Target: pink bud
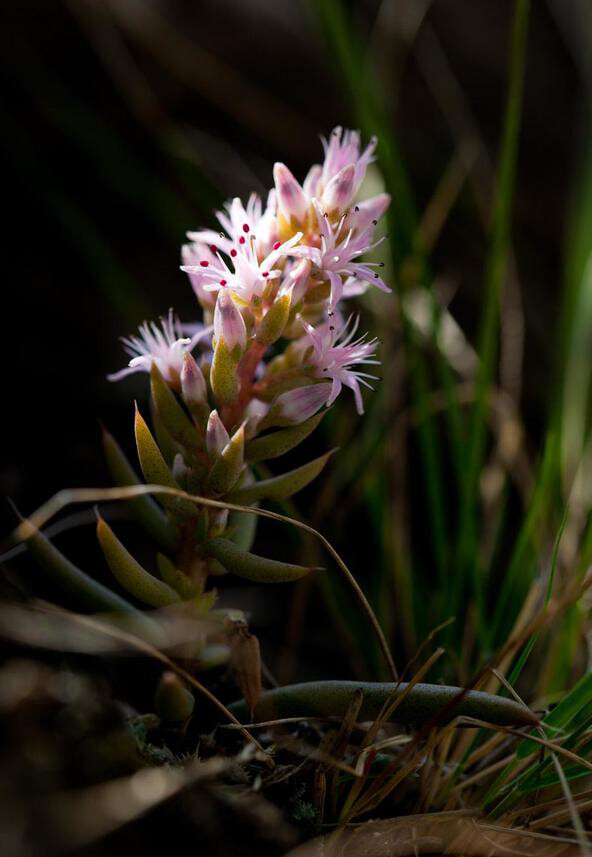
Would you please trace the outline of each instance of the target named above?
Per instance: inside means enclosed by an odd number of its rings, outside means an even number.
[[[202,372],[195,360],[189,352],[185,352],[183,356],[183,363],[181,373],[181,386],[183,399],[188,406],[200,404],[206,400],[207,392],[206,383]]]
[[[292,287],[292,305],[297,304],[304,296],[307,290],[311,267],[311,261],[307,258],[302,258],[287,278],[287,283]]]
[[[298,223],[303,223],[306,218],[309,206],[308,200],[300,185],[291,172],[283,163],[276,163],[274,167],[274,179],[277,193],[279,209],[284,218],[289,222],[293,217]]]
[[[230,438],[228,433],[218,414],[217,410],[213,410],[208,419],[206,434],[206,447],[209,454],[216,457],[220,455],[229,442]]]
[[[348,206],[351,201],[354,191],[355,167],[352,163],[341,169],[329,182],[323,192],[322,203],[325,209],[331,211],[338,210],[342,210]]]
[[[245,324],[241,314],[227,289],[221,289],[218,295],[214,312],[214,334],[216,341],[223,339],[228,350],[232,352],[238,344],[241,352],[245,349],[247,336]]]
[[[309,199],[320,196],[319,190],[321,177],[322,177],[322,167],[316,163],[310,169],[303,183],[303,188],[304,192]]]
[[[281,416],[295,423],[300,423],[310,418],[328,401],[331,391],[331,383],[320,383],[297,388],[281,394],[276,400],[274,407]]]
[[[358,233],[362,232],[374,222],[380,219],[388,207],[391,201],[390,194],[383,193],[362,202],[351,208],[345,223],[346,228],[354,228]]]

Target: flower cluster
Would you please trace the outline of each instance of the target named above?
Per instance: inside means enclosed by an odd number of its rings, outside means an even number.
[[[274,168],[274,186],[264,203],[256,193],[244,204],[237,197],[216,214],[222,231],[207,229],[188,233],[189,243],[182,248],[182,270],[187,274],[203,313],[203,324],[181,326],[171,312],[161,325],[143,323],[137,335],[123,341],[132,358],[127,368],[110,376],[114,381],[133,371],[147,370],[155,363],[166,383],[185,397],[182,381],[186,355],[200,343],[201,353],[194,368],[201,374],[198,382],[193,378],[193,396],[198,388],[205,401],[209,384],[223,425],[230,433],[244,422],[249,437],[268,427],[302,423],[326,405],[333,403],[344,385],[353,391],[358,412],[364,412],[360,385],[368,386],[372,377],[361,368],[375,362],[376,340],[366,341],[364,336],[356,337],[357,321],[341,314],[342,301],[362,293],[370,284],[390,292],[377,269],[382,264],[362,260],[376,245],[373,231],[391,201],[386,193],[366,200],[357,199],[368,165],[374,160],[375,139],[362,150],[359,133],[336,128],[324,143],[324,164],[312,166],[301,185],[285,164],[277,163]],[[271,349],[281,339],[286,347]]]

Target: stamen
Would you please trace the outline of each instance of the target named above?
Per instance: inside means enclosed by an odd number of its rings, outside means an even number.
[[[230,252],[231,257],[233,257],[233,258],[237,256],[237,250],[233,248]]]
[[[217,253],[218,249],[215,245],[211,244],[210,247],[211,252],[215,254]]]
[[[205,260],[201,260],[203,261],[200,261],[200,266],[204,267],[205,268],[209,266],[209,262]]]
[[[278,241],[273,244],[273,250],[278,250],[281,245],[281,243],[282,242]]]
[[[224,279],[223,279],[219,281],[219,283],[221,286],[225,286],[227,285],[227,281]]]
[[[245,240],[244,236],[241,236],[239,239],[239,243],[241,244],[245,244]]]
[[[250,229],[249,225],[245,223],[246,224],[243,224],[242,228],[245,233],[247,233],[251,230]]]
[[[374,219],[372,222],[375,227],[378,224],[378,220]]]

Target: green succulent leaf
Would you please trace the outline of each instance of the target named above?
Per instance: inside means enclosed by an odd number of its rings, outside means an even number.
[[[297,446],[311,434],[321,422],[327,410],[325,410],[296,425],[255,438],[247,443],[245,453],[247,461],[254,462],[271,459],[282,456]]]
[[[150,373],[151,391],[154,409],[158,414],[164,426],[173,439],[179,443],[186,450],[190,452],[197,449],[200,439],[192,422],[178,401],[170,387],[165,381],[156,364],[153,361]]]
[[[243,550],[230,540],[219,538],[206,542],[205,549],[207,554],[220,562],[226,570],[246,579],[257,582],[276,583],[289,582],[300,578],[317,569],[310,568],[261,557]]]
[[[107,562],[114,576],[122,586],[139,600],[153,607],[160,607],[167,606],[180,600],[178,593],[167,584],[153,576],[140,565],[119,540],[106,522],[99,515],[97,525],[97,536]]]
[[[166,671],[162,676],[156,691],[154,702],[156,712],[163,721],[173,723],[179,723],[188,719],[194,711],[195,700],[192,694],[177,675],[171,671]]]
[[[287,324],[290,312],[291,299],[289,295],[284,295],[276,300],[262,319],[257,328],[256,335],[257,341],[265,345],[270,345],[277,341],[281,336]]]
[[[384,706],[403,694],[409,685],[405,682],[385,683],[330,680],[297,684],[263,691],[252,716],[258,720],[274,719],[279,717],[328,716],[345,717],[354,692],[359,689],[363,694],[362,707],[358,716],[360,720],[374,720],[379,716]],[[417,683],[413,686],[393,712],[392,719],[397,722],[419,725],[433,721],[446,723],[459,716],[465,716],[504,726],[524,726],[536,724],[538,719],[526,706],[513,700],[479,691],[464,691],[458,687]],[[242,699],[228,707],[239,719],[249,715]]]
[[[135,432],[138,454],[143,474],[147,482],[178,489],[179,485],[174,478],[158,446],[147,425],[136,406],[135,421]],[[196,516],[196,510],[192,503],[182,498],[164,495],[159,495],[159,501],[175,515],[184,518]]]
[[[157,553],[157,558],[158,570],[163,581],[170,587],[177,592],[182,600],[188,600],[199,594],[199,588],[180,570],[175,565],[168,557],[161,553]]]
[[[163,548],[171,551],[175,550],[179,543],[180,537],[179,529],[150,495],[145,495],[125,502],[134,520]],[[103,429],[103,447],[108,468],[112,478],[116,485],[122,487],[141,484],[140,478],[135,471],[114,437],[107,431]]]
[[[305,487],[317,477],[323,469],[328,460],[336,451],[335,449],[298,468],[275,477],[259,481],[249,486],[242,487],[226,495],[226,499],[230,502],[245,505],[250,505],[264,499],[280,500],[289,498]]]
[[[237,372],[238,362],[228,349],[223,339],[221,337],[216,345],[213,361],[210,372],[210,383],[218,405],[229,405],[234,403],[238,396],[238,385]]]
[[[208,489],[212,490],[216,495],[220,496],[226,493],[236,484],[244,464],[244,450],[245,444],[244,433],[244,425],[241,425],[232,437],[214,463],[210,472],[208,480]]]
[[[25,542],[28,549],[53,582],[67,594],[73,596],[82,608],[97,612],[106,612],[139,616],[143,616],[139,610],[123,598],[96,580],[76,566],[59,551],[41,532],[30,525],[30,533]]]

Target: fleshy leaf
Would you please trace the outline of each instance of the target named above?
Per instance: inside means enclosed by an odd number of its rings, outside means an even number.
[[[147,425],[136,406],[135,423],[135,431],[138,454],[143,474],[147,482],[173,488],[179,488],[178,484],[174,478]],[[196,508],[189,501],[176,497],[164,495],[159,495],[159,499],[165,507],[175,514],[184,517],[194,517],[197,513]]]
[[[303,422],[285,429],[273,432],[248,442],[245,451],[246,460],[253,462],[272,459],[283,455],[297,446],[312,433],[322,420],[327,411],[323,411]]]
[[[175,550],[179,543],[180,535],[178,528],[162,510],[152,497],[148,495],[144,495],[125,502],[132,516],[155,540],[162,547],[168,550]],[[106,461],[112,478],[116,485],[122,487],[132,485],[141,484],[141,481],[114,437],[107,431],[103,429],[103,444]]]
[[[163,581],[170,587],[177,592],[181,599],[187,600],[199,594],[199,588],[190,580],[188,576],[178,569],[170,559],[162,553],[158,553],[157,558],[158,570]]]
[[[192,694],[177,675],[171,671],[165,671],[161,677],[155,695],[154,703],[156,712],[163,721],[171,723],[179,723],[188,719],[194,711],[195,700]]]
[[[156,364],[153,362],[150,373],[151,392],[154,406],[164,426],[173,439],[182,445],[190,453],[198,447],[199,439],[196,429],[162,376]]]
[[[120,596],[109,589],[76,566],[60,552],[46,537],[30,524],[30,534],[27,538],[25,544],[35,558],[50,577],[66,594],[72,595],[83,608],[96,611],[142,616],[139,610]]]
[[[226,499],[230,502],[248,506],[263,499],[272,499],[276,500],[287,499],[305,487],[318,476],[331,456],[336,450],[336,448],[298,468],[283,474],[257,482],[253,485],[242,487],[226,495]]]
[[[257,582],[277,583],[294,581],[317,569],[310,568],[261,557],[241,549],[233,542],[226,539],[218,538],[210,541],[204,546],[207,553],[221,563],[226,570],[240,577]]]
[[[270,345],[280,338],[286,326],[289,317],[291,301],[290,295],[286,294],[281,297],[277,298],[257,327],[256,336],[257,341],[265,345]]]
[[[104,520],[99,516],[97,524],[97,536],[106,559],[113,574],[120,584],[140,601],[153,607],[163,607],[179,601],[179,594],[168,585],[155,577],[143,568],[127,550]]]
[[[238,385],[237,372],[238,362],[229,351],[223,339],[220,339],[217,343],[214,354],[213,362],[210,372],[210,383],[216,400],[219,405],[226,405],[233,404],[236,400],[238,396]]]
[[[213,491],[218,496],[225,494],[236,484],[244,464],[244,423],[234,434],[214,463],[210,472],[208,480],[208,489]]]

